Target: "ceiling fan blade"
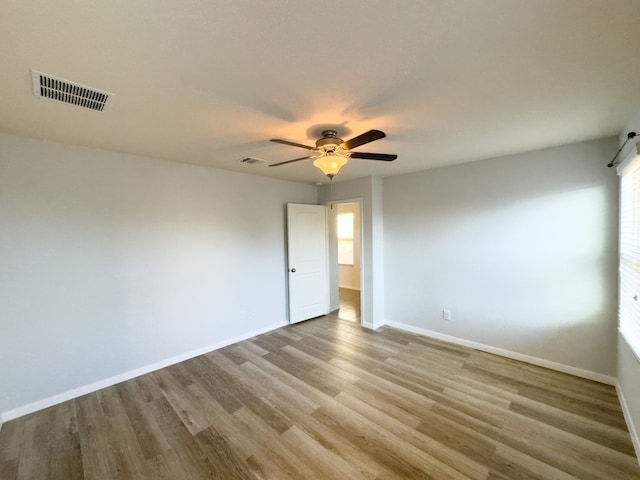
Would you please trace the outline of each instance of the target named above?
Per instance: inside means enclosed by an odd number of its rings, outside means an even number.
[[[364,144],[372,142],[386,137],[385,133],[381,131],[377,130],[370,130],[343,143],[343,149],[350,150]]]
[[[396,159],[398,155],[390,154],[367,153],[363,152],[350,152],[350,158],[355,158],[371,160],[392,161]]]
[[[307,159],[311,158],[311,156],[307,156],[303,157],[291,160],[281,162],[273,164],[268,165],[269,167],[273,167],[291,163]]]
[[[302,144],[285,140],[279,139],[270,139],[270,141],[277,143],[298,147],[310,150],[316,150],[316,147],[309,146]]]

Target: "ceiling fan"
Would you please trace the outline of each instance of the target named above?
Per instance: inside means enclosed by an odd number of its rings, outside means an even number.
[[[398,155],[360,152],[353,152],[349,150],[357,147],[386,137],[385,133],[379,130],[371,130],[349,140],[345,141],[337,136],[337,131],[333,130],[324,130],[322,133],[322,138],[318,139],[315,147],[280,139],[271,139],[270,141],[282,144],[294,146],[317,152],[317,155],[311,155],[269,165],[269,167],[275,167],[307,159],[314,158],[313,164],[318,168],[328,177],[332,179],[348,161],[349,158],[384,161],[392,161],[396,159]]]

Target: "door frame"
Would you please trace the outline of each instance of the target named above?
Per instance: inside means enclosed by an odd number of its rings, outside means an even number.
[[[328,240],[328,262],[329,298],[330,312],[339,309],[339,292],[338,273],[337,250],[337,231],[335,223],[331,221],[337,214],[337,208],[334,215],[332,206],[340,204],[357,203],[359,206],[359,216],[360,228],[359,243],[360,265],[360,302],[361,306],[360,319],[360,323],[363,324],[363,306],[365,303],[365,293],[363,281],[365,277],[366,267],[363,261],[363,197],[355,197],[353,198],[330,201],[323,203],[327,208],[327,220],[328,224],[327,228]]]

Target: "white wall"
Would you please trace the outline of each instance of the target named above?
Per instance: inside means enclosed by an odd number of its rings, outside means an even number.
[[[317,188],[311,186],[103,151],[0,135],[0,386],[0,410],[5,420],[104,384],[187,355],[286,323],[286,294],[284,207],[285,202],[317,203]]]
[[[360,290],[361,250],[361,239],[360,210],[359,203],[346,203],[342,204],[337,204],[337,214],[348,213],[352,213],[354,216],[353,246],[354,260],[353,265],[338,265],[338,271],[339,287],[356,290]]]
[[[610,377],[616,373],[617,249],[618,186],[615,172],[605,166],[617,148],[615,139],[606,139],[487,160],[384,179],[385,299],[387,320],[492,347]],[[451,310],[452,320],[447,322],[442,319],[442,309]]]
[[[378,177],[368,177],[352,181],[340,182],[319,187],[319,203],[325,204],[334,201],[354,200],[359,198],[361,207],[362,258],[361,273],[362,278],[361,305],[362,325],[369,328],[377,328],[384,324],[384,303],[385,299],[384,284],[383,221],[382,204],[383,200],[382,189],[382,179]],[[332,288],[330,301],[332,310],[338,308],[338,293],[337,252],[330,248],[330,280]],[[330,224],[330,235],[335,235],[335,227],[332,232]]]

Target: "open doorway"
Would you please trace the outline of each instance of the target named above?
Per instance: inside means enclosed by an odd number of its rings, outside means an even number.
[[[336,214],[337,250],[339,303],[338,318],[352,322],[361,323],[361,215],[359,202],[336,203]]]

